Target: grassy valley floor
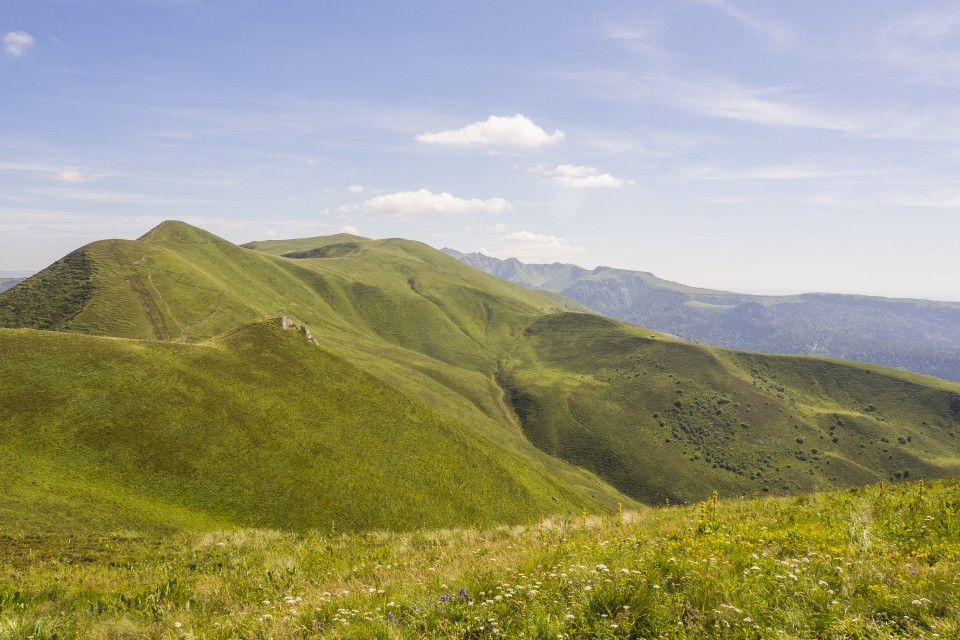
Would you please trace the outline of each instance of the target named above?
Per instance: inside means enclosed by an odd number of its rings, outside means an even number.
[[[800,497],[708,501],[697,505],[650,509],[613,516],[567,516],[525,526],[390,533],[340,534],[330,530],[299,533],[244,529],[154,537],[122,532],[107,536],[25,535],[0,531],[0,638],[522,638],[946,638],[960,635],[960,484],[947,482],[887,484]]]

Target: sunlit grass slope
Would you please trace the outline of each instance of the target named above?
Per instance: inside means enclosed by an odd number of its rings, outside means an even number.
[[[181,535],[160,539],[122,534],[106,536],[0,536],[0,633],[0,637],[71,640],[75,638],[461,638],[825,638],[829,639],[956,638],[960,633],[960,592],[956,582],[960,557],[960,492],[954,483],[926,483],[905,483],[799,497],[708,501],[701,505],[654,509],[600,517],[557,517],[528,526],[343,535],[324,530],[296,534],[257,529]]]
[[[960,385],[872,366],[819,359],[748,354],[687,344],[668,336],[579,311],[574,303],[489,276],[423,244],[399,239],[371,240],[353,236],[264,241],[240,247],[183,222],[164,222],[137,241],[108,240],[89,245],[0,296],[0,323],[155,342],[158,349],[208,348],[239,327],[282,314],[308,326],[321,349],[486,442],[491,456],[512,456],[532,474],[571,491],[567,502],[611,509],[627,495],[649,504],[701,499],[716,489],[728,494],[792,493],[873,482],[881,478],[942,477],[960,472]],[[203,416],[218,409],[213,394],[205,404],[187,396],[183,410]],[[55,369],[56,352],[37,355]]]
[[[78,532],[129,528],[141,530],[251,526],[297,529],[320,527],[341,529],[398,528],[528,520],[557,511],[597,510],[598,504],[459,422],[407,396],[311,342],[299,332],[281,330],[279,319],[245,326],[198,346],[89,337],[31,330],[0,330],[0,487],[0,530]]]
[[[960,385],[879,366],[809,357],[751,354],[688,344],[636,327],[599,317],[579,314],[553,314],[531,323],[500,377],[530,439],[541,449],[594,471],[621,490],[646,503],[700,499],[714,489],[733,494],[796,493],[837,486],[851,486],[886,479],[940,477],[960,473]]]

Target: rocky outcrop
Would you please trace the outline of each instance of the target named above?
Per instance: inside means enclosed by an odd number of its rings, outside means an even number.
[[[307,340],[315,345],[319,344],[305,324],[298,327],[288,316],[284,315],[281,318],[282,327],[284,330],[295,331],[299,331]]]

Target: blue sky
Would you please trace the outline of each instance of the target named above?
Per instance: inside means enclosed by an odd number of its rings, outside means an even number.
[[[4,4],[0,21],[0,270],[39,269],[80,245],[107,237],[135,238],[165,218],[183,219],[236,242],[352,231],[368,237],[406,237],[430,244],[537,262],[559,261],[643,270],[691,285],[755,292],[828,291],[960,300],[960,147],[960,5],[936,2],[762,2],[758,0],[687,0],[624,2],[268,2],[199,0],[26,0]]]

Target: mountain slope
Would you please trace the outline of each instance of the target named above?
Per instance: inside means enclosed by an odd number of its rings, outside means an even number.
[[[525,330],[521,346],[500,375],[530,439],[541,449],[594,471],[619,489],[648,504],[699,499],[717,489],[723,494],[798,493],[834,486],[849,486],[905,477],[934,477],[960,474],[960,385],[886,368],[818,358],[744,353],[690,344],[601,317],[578,314],[555,314],[539,318]]]
[[[791,296],[760,296],[694,288],[661,279],[650,273],[599,267],[591,271],[572,265],[551,264],[537,265],[444,249],[445,252],[476,268],[516,283],[557,292],[609,317],[718,346],[775,353],[828,356],[877,363],[960,381],[960,303],[952,303],[832,294],[807,294]]]
[[[694,345],[656,332],[586,313],[575,303],[486,275],[418,242],[343,237],[272,241],[244,249],[184,223],[166,222],[136,241],[107,240],[80,248],[66,266],[59,263],[0,296],[0,320],[9,325],[59,329],[59,334],[31,329],[3,332],[10,370],[0,400],[8,412],[0,427],[19,477],[50,478],[45,494],[21,481],[7,499],[7,527],[31,504],[79,490],[83,509],[62,520],[87,528],[133,526],[201,528],[248,522],[291,529],[334,520],[350,527],[410,527],[475,520],[508,521],[572,509],[611,510],[619,502],[703,499],[716,489],[728,494],[790,493],[822,487],[852,486],[882,478],[944,476],[960,470],[960,439],[953,436],[960,417],[960,385],[884,368],[824,360],[748,354]],[[47,505],[19,518],[24,528],[56,527],[56,509]],[[133,469],[151,468],[138,449],[153,459],[172,460],[173,470],[155,469],[138,485]],[[301,336],[262,321],[281,314],[308,328]],[[455,503],[447,487],[478,495]],[[259,429],[265,458],[250,449]],[[246,479],[241,491],[230,484],[235,474]],[[57,297],[77,303],[51,306]],[[417,473],[431,475],[432,481],[419,483]]]
[[[246,526],[298,529],[335,526],[342,529],[395,528],[528,520],[558,509],[596,508],[593,501],[534,469],[520,457],[493,445],[478,433],[408,397],[307,340],[300,332],[282,330],[278,319],[245,326],[197,346],[108,339],[28,330],[0,330],[0,479],[6,491],[0,503],[0,529],[57,529],[69,531],[127,528],[154,529]]]

